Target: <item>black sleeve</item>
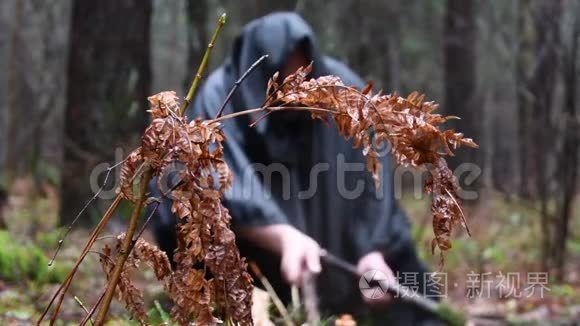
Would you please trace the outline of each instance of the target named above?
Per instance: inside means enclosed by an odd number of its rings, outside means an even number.
[[[234,179],[232,187],[225,195],[225,205],[229,209],[232,216],[234,226],[261,226],[277,224],[289,224],[285,215],[263,186],[254,169],[249,162],[247,157],[236,142],[226,140],[224,145],[225,149],[224,153],[227,162],[234,175]]]
[[[394,195],[393,171],[390,161],[390,155],[386,155],[382,160],[381,184],[379,189],[375,189],[374,183],[371,181],[365,182],[368,188],[374,189],[366,189],[358,204],[363,207],[364,215],[359,217],[361,220],[357,222],[354,237],[355,247],[357,259],[372,251],[376,250],[382,252],[387,260],[394,257],[405,246],[411,242],[409,222],[405,214],[401,209]]]
[[[370,172],[365,171],[366,189],[356,204],[361,215],[352,230],[354,234],[355,254],[359,258],[368,253],[375,250],[381,251],[387,259],[393,256],[411,241],[408,218],[400,208],[394,195],[393,178],[393,171],[390,153],[385,153],[381,160],[382,166],[381,188],[378,192],[371,179]],[[346,85],[350,85],[361,88],[365,85],[364,81],[355,73],[342,63],[329,57],[325,57],[325,64],[332,74],[338,75]]]

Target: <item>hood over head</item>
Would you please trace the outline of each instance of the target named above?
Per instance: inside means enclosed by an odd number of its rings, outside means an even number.
[[[240,35],[236,38],[231,55],[228,59],[225,67],[226,83],[233,85],[255,61],[265,54],[270,56],[251,73],[241,85],[232,103],[235,111],[258,107],[263,103],[268,79],[277,71],[281,71],[295,49],[301,46],[306,56],[306,62],[314,61],[311,77],[318,77],[324,73],[323,58],[320,54],[313,31],[307,23],[296,13],[288,12],[280,12],[267,15],[248,23],[243,29]]]

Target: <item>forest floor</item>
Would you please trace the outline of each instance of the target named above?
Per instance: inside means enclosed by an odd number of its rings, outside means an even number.
[[[461,229],[453,240],[453,248],[446,252],[444,267],[440,270],[438,253],[432,254],[430,244],[432,238],[431,223],[429,212],[430,200],[418,200],[408,196],[401,201],[412,222],[414,239],[422,259],[435,271],[439,270],[446,275],[447,300],[454,305],[457,305],[470,316],[472,320],[478,320],[486,326],[495,319],[500,325],[508,321],[512,324],[567,325],[580,322],[580,232],[580,210],[576,210],[570,228],[573,234],[568,241],[568,252],[565,273],[565,282],[558,282],[555,277],[555,271],[541,272],[541,248],[542,230],[540,224],[539,210],[533,203],[520,201],[513,198],[509,199],[498,193],[482,194],[478,204],[467,208],[466,213],[472,236],[468,237]]]
[[[498,194],[488,194],[467,212],[472,233],[471,239],[461,232],[454,238],[453,247],[445,256],[445,264],[440,270],[438,253],[431,255],[430,244],[432,235],[428,199],[416,199],[406,194],[401,203],[412,221],[413,234],[420,255],[432,270],[440,272],[445,278],[443,301],[464,312],[473,325],[535,324],[540,325],[552,324],[557,325],[580,323],[580,216],[574,216],[571,228],[574,234],[569,240],[566,279],[563,283],[556,282],[553,273],[540,273],[540,233],[538,213],[533,205],[503,198]],[[50,197],[33,201],[15,196],[11,200],[5,216],[9,231],[0,231],[0,325],[33,325],[53,293],[73,262],[89,233],[88,229],[78,228],[68,236],[52,270],[46,273],[46,263],[53,252],[61,230],[54,227],[57,218]],[[104,280],[97,253],[87,256],[74,281],[60,313],[59,325],[77,324],[85,314],[75,295],[88,310],[103,290]],[[146,306],[151,308],[152,318],[159,318],[165,311],[155,308],[155,300],[164,302],[161,285],[156,281],[152,270],[144,270],[138,278],[137,286],[143,289]],[[112,304],[111,313],[116,317],[111,324],[136,324],[129,321],[121,303]],[[262,307],[257,307],[256,311],[266,311],[269,300],[266,292],[257,292],[255,302],[261,302]],[[106,233],[110,235],[122,229],[122,223],[116,223]],[[44,256],[31,259],[16,256],[31,255],[39,249]],[[262,321],[256,324],[267,325],[267,312],[256,315]],[[105,237],[93,249],[98,250],[112,237]],[[150,234],[144,233],[145,240],[152,241]],[[27,248],[21,252],[12,248]],[[14,263],[22,259],[25,263]]]

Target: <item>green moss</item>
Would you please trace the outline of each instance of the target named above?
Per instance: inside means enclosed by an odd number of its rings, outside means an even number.
[[[16,241],[8,231],[0,231],[0,278],[7,281],[15,281],[32,280],[41,283],[52,283],[61,282],[66,275],[68,266],[56,266],[48,268],[48,259],[42,250],[37,246]]]

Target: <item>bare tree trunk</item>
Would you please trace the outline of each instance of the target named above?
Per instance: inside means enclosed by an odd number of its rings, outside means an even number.
[[[150,20],[152,5],[150,0],[107,0],[103,1],[75,0],[73,4],[72,25],[70,39],[70,54],[68,66],[68,79],[65,134],[65,167],[63,175],[63,206],[62,223],[67,223],[90,196],[89,177],[92,168],[101,161],[110,160],[116,146],[129,145],[136,140],[138,133],[147,124],[146,99],[150,90]]]
[[[531,165],[532,163],[530,137],[531,133],[531,110],[533,102],[533,95],[530,88],[531,72],[533,68],[535,58],[533,51],[535,36],[535,31],[532,19],[531,4],[531,0],[519,0],[518,17],[518,47],[516,73],[516,83],[518,108],[519,168],[519,192],[524,198],[528,198],[533,194],[532,185],[532,179],[535,174],[532,170]]]
[[[553,243],[554,231],[548,206],[551,192],[550,190],[551,178],[548,164],[553,153],[553,145],[548,138],[555,133],[550,116],[553,106],[554,93],[559,70],[560,28],[560,21],[562,10],[562,0],[542,1],[537,8],[534,21],[537,34],[537,40],[535,44],[535,67],[530,85],[530,89],[533,96],[530,145],[533,171],[537,173],[535,180],[536,191],[541,205],[540,209],[543,240],[542,241],[542,264],[545,271],[551,267],[552,259],[551,255]]]
[[[445,114],[460,116],[462,119],[452,125],[458,129],[466,131],[470,137],[480,140],[481,130],[482,113],[476,98],[476,43],[475,0],[448,0],[446,9],[444,37],[445,108]],[[450,161],[451,167],[456,168],[460,162],[467,162],[476,164],[481,168],[483,163],[479,151],[458,150],[455,158]],[[473,189],[476,185],[466,187]]]
[[[345,1],[339,5],[336,27],[339,31],[335,37],[342,37],[346,42],[337,48],[350,66],[367,81],[373,81],[376,89],[384,89],[387,93],[396,90],[401,91],[400,72],[400,1],[360,1]]]
[[[567,248],[566,244],[570,235],[570,221],[573,213],[574,197],[577,186],[579,158],[580,136],[579,137],[580,123],[580,118],[576,109],[577,101],[576,95],[578,83],[577,77],[578,71],[577,63],[578,57],[578,43],[580,35],[580,19],[575,16],[574,27],[570,46],[564,59],[564,64],[563,68],[565,93],[564,94],[564,111],[561,117],[564,122],[564,139],[562,149],[560,155],[558,168],[562,197],[559,204],[558,219],[554,232],[555,237],[552,256],[557,273],[556,277],[559,282],[564,281]]]
[[[0,71],[6,72],[0,79],[0,171],[3,182],[10,183],[13,178],[28,174],[33,175],[37,182],[50,182],[53,186],[59,183],[59,173],[62,162],[62,128],[66,77],[62,74],[66,63],[68,32],[69,1],[47,2],[27,0],[3,2],[0,6],[0,28],[2,36],[0,40]]]
[[[7,197],[7,193],[0,187],[0,230],[5,230],[7,229],[7,225],[4,218],[4,208],[6,204],[8,199]]]
[[[18,1],[15,8],[14,19],[11,43],[10,60],[8,75],[7,102],[8,114],[6,126],[7,126],[6,139],[11,139],[6,144],[6,164],[5,168],[8,174],[7,178],[11,179],[16,175],[20,174],[22,170],[18,163],[29,153],[21,148],[20,149],[16,146],[20,139],[19,134],[19,129],[23,124],[21,120],[25,118],[24,114],[19,113],[18,108],[21,107],[20,99],[24,97],[26,84],[23,78],[25,75],[24,66],[20,61],[19,50],[23,49],[21,32],[22,33],[24,17],[24,1]]]

